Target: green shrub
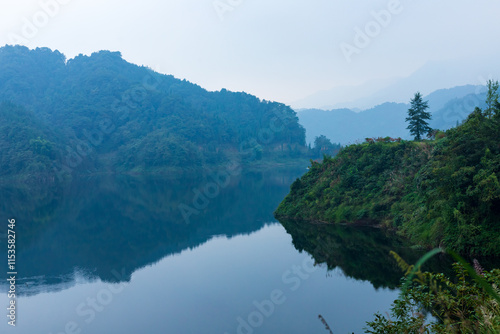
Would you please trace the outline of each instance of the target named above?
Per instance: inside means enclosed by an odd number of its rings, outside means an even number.
[[[473,271],[470,266],[460,263],[454,263],[455,278],[448,278],[443,274],[415,271],[415,266],[408,266],[400,257],[393,253],[400,266],[406,274],[401,295],[392,305],[391,312],[387,317],[377,313],[374,320],[367,323],[366,333],[382,334],[397,333],[500,333],[500,308],[499,303],[500,269],[495,269],[488,272],[483,270],[476,260]]]

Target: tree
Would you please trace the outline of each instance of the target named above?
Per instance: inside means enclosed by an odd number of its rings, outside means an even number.
[[[340,144],[333,144],[326,136],[322,135],[319,136],[315,138],[313,151],[315,156],[320,157],[324,154],[332,156],[336,155],[340,149]]]
[[[488,80],[488,84],[487,82],[488,87],[487,98],[486,100],[487,108],[485,111],[485,113],[487,117],[491,117],[494,113],[496,113],[499,102],[499,95],[498,91],[499,87],[499,82],[497,81]]]
[[[432,128],[428,124],[427,120],[431,119],[430,113],[425,110],[429,108],[428,101],[423,101],[422,96],[418,91],[410,102],[411,107],[408,111],[408,116],[405,120],[410,123],[407,128],[414,137],[415,135],[415,140],[421,140],[423,134],[432,132]]]

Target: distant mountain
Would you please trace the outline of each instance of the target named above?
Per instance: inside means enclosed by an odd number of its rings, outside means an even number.
[[[401,129],[405,129],[405,111],[408,107],[404,104],[390,103],[386,103],[374,108],[357,113],[348,109],[339,109],[327,111],[318,109],[314,109],[298,110],[299,122],[306,128],[306,141],[311,144],[317,136],[324,135],[333,142],[338,142],[344,145],[350,143],[354,143],[358,141],[363,141],[367,137],[391,136],[394,137],[409,137],[409,131],[402,132]]]
[[[398,81],[400,78],[393,78],[391,79],[370,81],[361,85],[355,86],[342,86],[331,89],[319,91],[298,101],[292,102],[292,107],[296,109],[310,108],[317,109],[337,109],[348,108],[353,110],[368,109],[384,101],[383,99],[377,99],[374,102],[372,98],[382,87],[387,87]]]
[[[318,109],[297,109],[300,123],[306,128],[306,141],[311,144],[317,136],[324,135],[334,142],[338,142],[344,145],[350,143],[361,142],[368,137],[384,137],[389,136],[394,138],[399,137],[406,139],[411,138],[405,121],[409,104],[401,103],[387,102],[373,108],[359,112],[348,109],[336,109],[327,111]],[[432,128],[444,130],[451,128],[462,121],[473,111],[476,106],[483,108],[485,99],[485,86],[478,86],[467,85],[446,89],[440,89],[426,96],[424,100],[429,101],[429,110],[433,116],[430,122]]]
[[[460,99],[472,94],[476,94],[479,95],[486,92],[486,86],[470,85],[466,85],[445,89],[440,89],[433,92],[424,97],[429,103],[429,112],[433,113],[443,108],[446,104],[452,100],[456,99]]]
[[[428,95],[439,89],[468,85],[484,85],[488,79],[500,79],[500,70],[497,65],[498,55],[484,56],[481,61],[466,59],[459,59],[452,61],[432,61],[425,64],[407,77],[373,80],[357,86],[342,86],[327,90],[318,92],[291,104],[294,109],[309,108],[332,109],[344,108],[365,110],[388,101],[400,103],[405,103],[410,100],[415,92],[420,91],[423,95]],[[477,93],[473,91],[469,91],[464,95]]]
[[[119,52],[102,51],[88,56],[80,55],[68,61],[60,52],[44,48],[32,50],[21,46],[0,47],[0,101],[9,101],[0,106],[0,118],[3,132],[0,141],[2,152],[0,177],[38,173],[44,180],[74,172],[110,171],[129,172],[166,172],[173,169],[203,168],[233,161],[242,162],[281,159],[299,156],[306,151],[304,130],[299,124],[295,112],[283,104],[261,100],[249,94],[230,92],[224,89],[218,92],[210,92],[194,84],[126,62]]]
[[[486,94],[484,89],[478,89],[476,93],[467,95],[461,98],[455,98],[451,99],[441,108],[433,113],[433,118],[430,125],[434,128],[445,130],[455,126],[465,120],[470,113],[477,107],[484,109],[486,106]]]

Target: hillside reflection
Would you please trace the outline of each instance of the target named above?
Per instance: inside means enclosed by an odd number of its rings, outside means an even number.
[[[231,237],[256,231],[274,220],[272,212],[288,192],[290,183],[302,173],[302,169],[276,173],[266,172],[255,172],[232,176],[215,188],[216,183],[212,177],[197,175],[188,178],[174,179],[119,176],[106,176],[75,180],[65,189],[36,189],[3,186],[0,195],[0,219],[5,222],[13,216],[16,220],[16,252],[20,295],[27,295],[66,288],[78,280],[128,281],[135,270],[158,261],[166,256],[194,248],[219,235]],[[7,224],[0,224],[0,247],[6,247],[5,235]],[[212,186],[204,200],[196,197],[197,190],[205,194],[207,185]],[[4,281],[6,270],[2,270],[0,277]],[[7,288],[2,282],[0,289]]]
[[[390,232],[378,228],[359,226],[348,226],[336,224],[314,224],[302,221],[284,220],[280,221],[292,238],[295,249],[311,254],[317,263],[326,265],[330,271],[339,267],[346,276],[359,280],[370,281],[375,288],[396,288],[400,283],[403,273],[389,253],[390,251],[394,251],[408,263],[413,265],[425,252],[413,248],[404,240]],[[451,270],[450,259],[443,257],[436,257],[425,263],[422,270],[441,272]]]

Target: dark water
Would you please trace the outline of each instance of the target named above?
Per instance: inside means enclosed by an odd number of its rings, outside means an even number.
[[[328,333],[318,318],[319,313],[327,320],[334,333],[361,333],[365,323],[377,311],[386,312],[396,296],[401,273],[387,253],[392,249],[412,261],[418,255],[400,241],[377,229],[334,226],[319,226],[294,222],[277,223],[271,214],[288,191],[293,180],[304,171],[233,174],[229,177],[192,176],[176,179],[111,176],[80,179],[63,189],[4,186],[1,190],[0,254],[6,254],[7,245],[5,237],[8,218],[16,217],[17,281],[17,319],[15,328],[7,325],[7,256],[2,261],[0,305],[4,310],[0,326],[1,333],[90,333],[94,334],[125,333],[246,333]]]

